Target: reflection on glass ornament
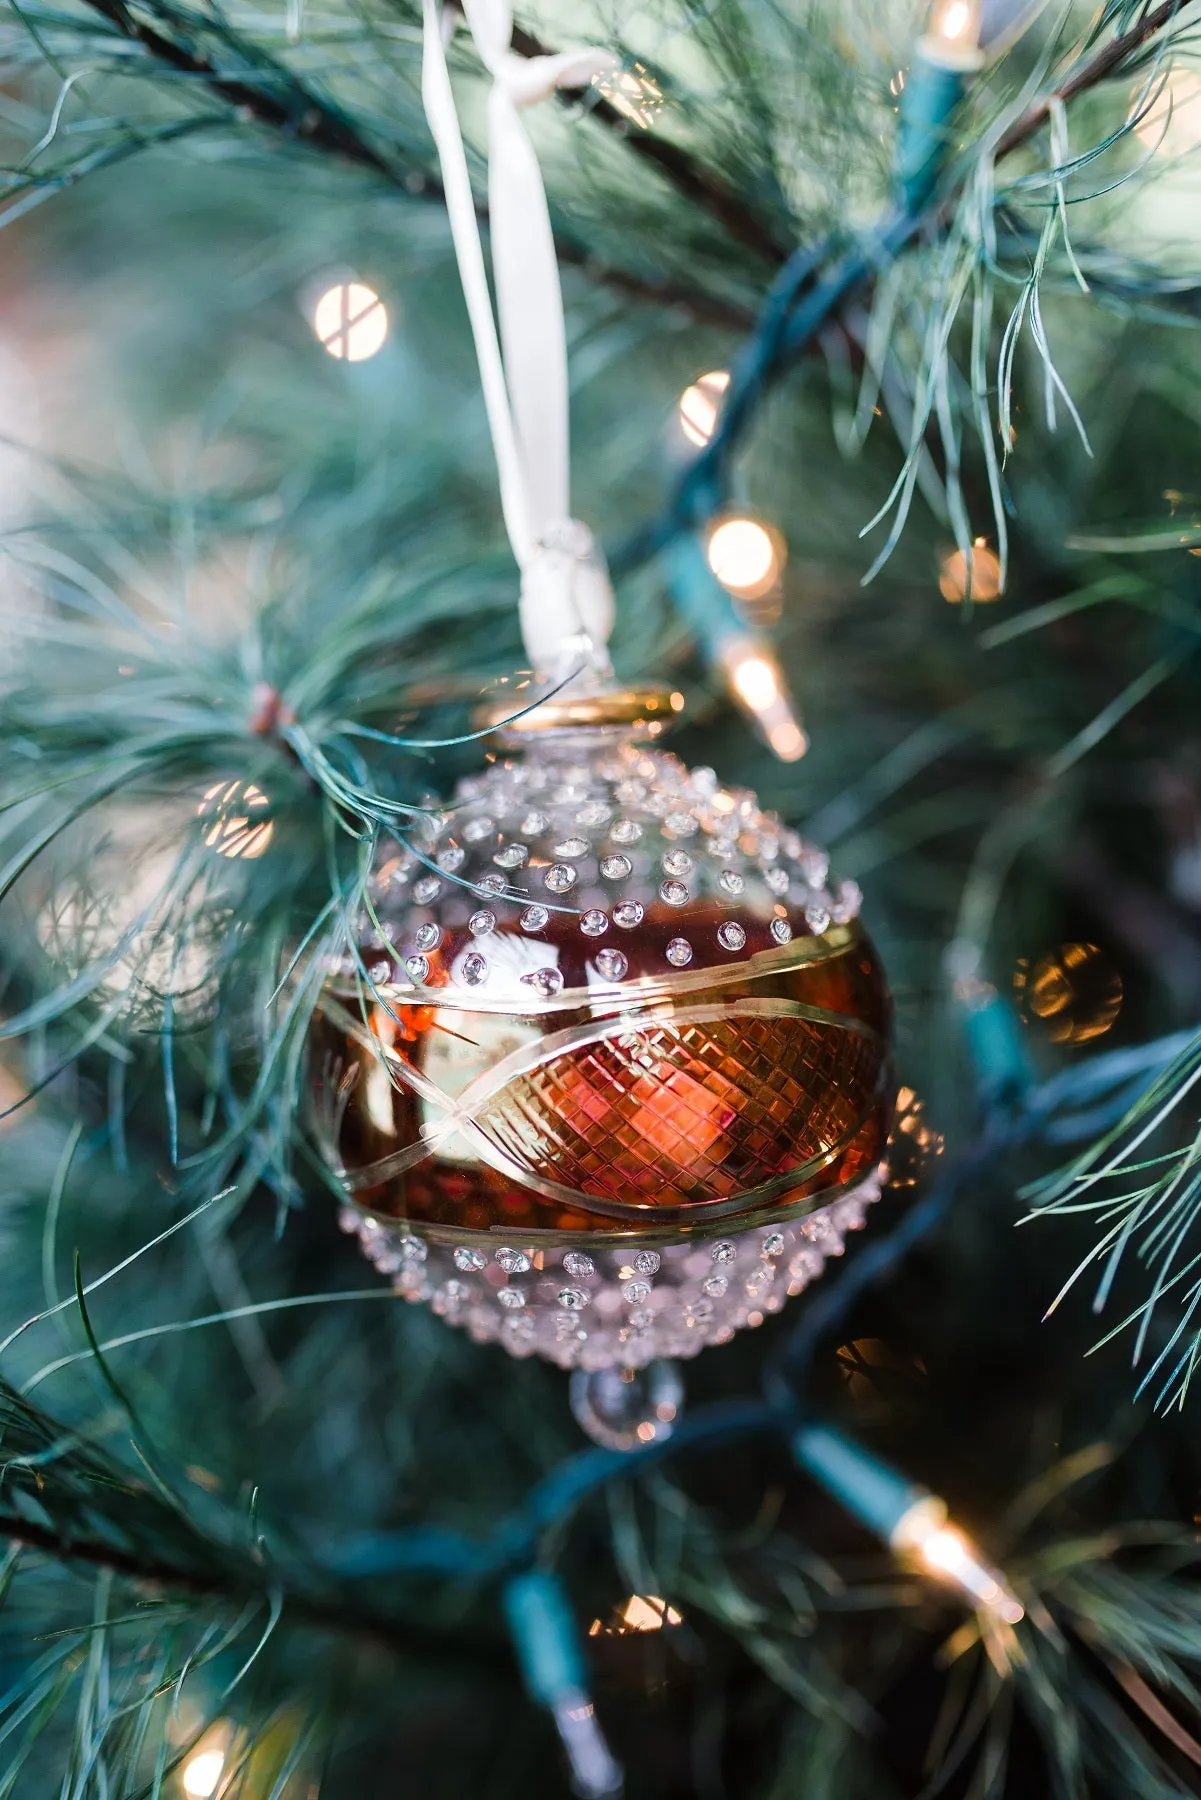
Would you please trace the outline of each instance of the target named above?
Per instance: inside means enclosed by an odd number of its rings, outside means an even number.
[[[322,1150],[349,1197],[342,1222],[404,1298],[425,1304],[478,1339],[606,1378],[612,1390],[575,1386],[576,1415],[601,1442],[645,1443],[668,1428],[680,1400],[652,1392],[659,1358],[686,1357],[760,1323],[816,1279],[880,1195],[882,1157],[892,1116],[887,987],[859,920],[859,888],[831,877],[827,856],[759,807],[754,796],[641,741],[628,727],[552,728],[537,732],[535,753],[508,758],[461,784],[441,817],[380,857],[361,954],[374,979],[365,985],[355,956],[327,983],[314,1045],[315,1119]],[[529,858],[481,908],[480,881],[518,832]],[[449,844],[465,851],[458,872],[431,895],[421,876]],[[566,839],[573,839],[572,880],[549,880]]]

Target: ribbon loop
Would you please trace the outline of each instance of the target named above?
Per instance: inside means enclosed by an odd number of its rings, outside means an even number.
[[[508,0],[462,0],[464,15],[493,84],[488,101],[490,238],[497,313],[493,313],[463,142],[451,87],[436,0],[424,0],[423,98],[442,169],[454,245],[477,352],[510,543],[522,574],[521,621],[527,653],[536,672],[560,681],[582,663],[594,675],[608,671],[605,647],[612,623],[613,603],[607,572],[589,531],[571,518],[566,335],[552,228],[540,168],[520,111],[563,87],[580,86],[620,65],[613,52],[583,48],[524,60],[511,51],[512,17]]]

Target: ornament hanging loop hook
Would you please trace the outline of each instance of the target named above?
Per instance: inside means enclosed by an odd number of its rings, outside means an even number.
[[[527,655],[538,676],[559,683],[579,668],[592,680],[610,673],[605,649],[613,621],[613,598],[606,566],[588,529],[571,515],[566,332],[554,239],[541,171],[520,111],[564,87],[578,87],[620,66],[611,51],[587,47],[524,60],[511,50],[512,18],[509,0],[462,0],[461,10],[493,84],[488,100],[490,246],[497,311],[492,306],[467,162],[446,61],[446,11],[439,14],[437,0],[424,0],[423,99],[442,168],[454,245],[477,352],[510,543],[521,573],[520,619]]]

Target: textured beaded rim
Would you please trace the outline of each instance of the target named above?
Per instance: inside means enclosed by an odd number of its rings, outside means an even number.
[[[710,1242],[661,1238],[656,1249],[645,1234],[628,1245],[610,1238],[583,1251],[560,1235],[544,1246],[525,1234],[501,1244],[472,1234],[455,1245],[445,1235],[371,1217],[347,1205],[339,1221],[404,1300],[427,1304],[449,1323],[464,1327],[477,1342],[497,1342],[516,1357],[538,1355],[565,1368],[642,1367],[657,1357],[687,1357],[731,1339],[739,1329],[756,1326],[821,1275],[827,1259],[844,1254],[847,1234],[863,1227],[868,1208],[880,1198],[884,1167],[793,1224],[740,1226],[736,1234]]]

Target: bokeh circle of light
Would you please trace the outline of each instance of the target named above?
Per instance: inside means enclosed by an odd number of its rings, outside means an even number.
[[[355,362],[366,360],[375,355],[385,342],[388,331],[387,309],[374,289],[359,281],[342,281],[328,288],[317,301],[313,316],[313,330],[326,352],[335,358]]]
[[[1162,90],[1150,107],[1133,125],[1134,133],[1146,148],[1165,158],[1184,156],[1201,145],[1201,72],[1185,68],[1171,70]]]
[[[745,516],[730,516],[719,522],[710,533],[707,545],[707,558],[711,571],[728,591],[738,597],[752,599],[766,594],[775,584],[784,560],[782,541],[777,533],[758,520]]]
[[[185,1764],[182,1771],[182,1787],[189,1800],[210,1800],[217,1792],[225,1766],[225,1752],[219,1748],[199,1750]]]
[[[1002,594],[1000,558],[983,538],[975,538],[970,551],[970,597],[975,604],[996,601]],[[948,603],[957,604],[967,599],[969,583],[969,562],[961,548],[947,553],[940,565],[939,590]]]
[[[730,376],[726,370],[714,370],[702,375],[684,391],[678,404],[678,413],[681,430],[687,441],[696,448],[704,448],[712,438],[724,396],[729,386]]]

